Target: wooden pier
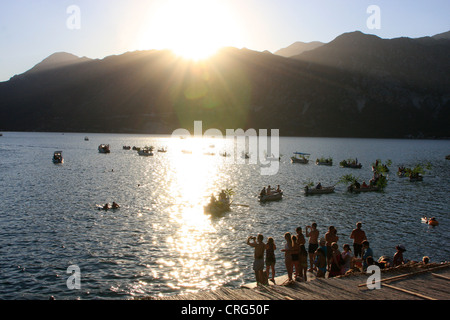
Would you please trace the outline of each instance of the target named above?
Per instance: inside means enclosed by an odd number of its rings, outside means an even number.
[[[317,279],[310,273],[311,278],[306,282],[298,282],[288,283],[286,276],[275,278],[275,283],[265,286],[258,286],[254,283],[245,285],[240,288],[231,288],[223,287],[219,289],[187,294],[162,297],[151,297],[147,299],[158,300],[450,300],[450,262],[428,264],[416,263],[388,269],[381,271],[380,289],[369,289],[366,283],[370,275],[361,272],[357,272],[334,278]]]

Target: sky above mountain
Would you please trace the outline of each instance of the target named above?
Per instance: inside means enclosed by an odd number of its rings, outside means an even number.
[[[206,57],[222,46],[244,47],[259,51],[268,50],[272,52],[298,41],[308,42],[313,41],[329,42],[342,33],[357,30],[384,38],[430,36],[450,30],[448,15],[450,4],[448,0],[411,1],[371,0],[322,1],[286,0],[130,0],[63,0],[59,1],[41,0],[21,0],[17,1],[1,1],[0,6],[0,81],[5,81],[14,75],[24,72],[55,52],[69,52],[81,57],[98,58],[130,51],[168,48],[185,57],[197,59]]]

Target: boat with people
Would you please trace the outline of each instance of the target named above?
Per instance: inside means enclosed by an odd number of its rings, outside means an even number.
[[[98,147],[99,154],[100,153],[110,153],[110,148],[109,144],[100,144]]]
[[[431,225],[431,226],[435,226],[439,225],[439,223],[435,218],[435,217],[428,218],[426,217],[422,217],[421,220],[424,223]]]
[[[64,160],[62,156],[62,151],[55,151],[52,159],[53,163],[57,164],[61,164],[65,161]]]
[[[315,164],[318,165],[332,166],[333,164],[333,159],[331,158],[325,158],[321,157],[323,158],[317,159],[316,160]]]
[[[224,213],[230,211],[231,200],[230,196],[226,194],[225,190],[222,190],[219,195],[219,199],[217,200],[213,193],[211,196],[210,201],[205,207],[204,205],[204,212],[208,214],[215,215],[219,215]]]
[[[141,156],[151,156],[155,155],[153,153],[153,147],[149,147],[147,146],[143,148],[142,148],[138,151],[138,155]]]
[[[305,195],[325,194],[333,193],[335,191],[335,187],[333,186],[323,187],[321,186],[317,187],[313,187],[305,186],[304,189]]]
[[[310,153],[309,155],[309,153],[295,152],[294,151],[294,156],[291,157],[291,162],[294,163],[308,164],[309,160]]]
[[[340,167],[345,168],[349,168],[360,169],[362,168],[362,164],[357,162],[359,161],[356,158],[355,160],[351,159],[347,159],[340,162]]]
[[[131,150],[131,146],[123,146],[123,150]]]
[[[165,147],[162,147],[158,148],[157,152],[164,153],[168,152],[167,151],[167,148]]]
[[[104,211],[111,210],[116,210],[120,208],[120,206],[115,202],[113,202],[111,206],[107,203],[103,205],[97,205],[97,209],[100,210],[106,210]]]
[[[263,188],[258,196],[258,198],[260,202],[277,201],[282,200],[283,194],[282,190],[281,190],[279,184],[276,189],[272,189],[269,184],[266,190],[266,187],[263,187]]]

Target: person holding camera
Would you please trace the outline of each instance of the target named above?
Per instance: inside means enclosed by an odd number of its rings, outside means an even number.
[[[257,285],[262,284],[267,284],[267,276],[265,276],[264,267],[264,254],[266,246],[263,240],[264,238],[262,234],[258,234],[258,237],[253,236],[249,236],[247,240],[248,245],[255,248],[254,253],[254,258],[253,269],[255,272],[255,276]],[[250,240],[254,240],[251,243]]]

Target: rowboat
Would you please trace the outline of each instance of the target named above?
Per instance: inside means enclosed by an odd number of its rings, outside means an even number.
[[[142,148],[142,149],[138,151],[138,155],[143,156],[153,156],[153,148],[151,147],[146,147]]]
[[[294,163],[308,164],[309,160],[309,158],[310,154],[306,153],[298,152],[294,152],[294,156],[291,157],[291,162]]]
[[[375,186],[361,187],[357,188],[353,185],[352,185],[347,188],[349,192],[359,193],[360,192],[368,192],[379,191],[380,189],[379,187]]]
[[[315,164],[318,165],[332,166],[333,162],[334,161],[330,158],[331,159],[316,159],[316,160]]]
[[[344,160],[340,162],[340,167],[345,168],[353,168],[360,169],[362,168],[362,164],[357,162],[357,160],[353,160],[349,159],[350,160]]]
[[[419,174],[411,174],[409,178],[410,180],[410,182],[423,181],[423,176]]]
[[[102,144],[100,145],[99,145],[98,149],[99,153],[110,153],[110,148],[109,144]]]
[[[334,192],[335,188],[334,186],[325,187],[319,188],[321,189],[314,188],[310,188],[307,186],[305,186],[304,191],[305,191],[305,195],[325,194]]]
[[[274,201],[278,201],[282,199],[283,193],[284,192],[274,192],[274,193],[263,195],[259,195],[258,197],[260,202]]]
[[[52,159],[53,163],[57,164],[61,164],[65,161],[64,160],[62,156],[62,151],[55,151]]]

